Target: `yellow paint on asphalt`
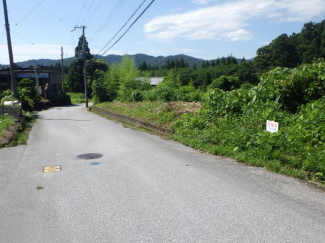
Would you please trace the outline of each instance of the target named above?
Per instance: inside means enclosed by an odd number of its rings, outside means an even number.
[[[46,168],[45,166],[43,172],[46,173],[53,172],[57,172],[61,171],[61,166],[47,166]]]

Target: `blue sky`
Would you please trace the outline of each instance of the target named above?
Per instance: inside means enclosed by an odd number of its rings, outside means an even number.
[[[291,34],[300,31],[304,23],[310,21],[319,22],[325,19],[325,0],[233,0],[229,1],[221,0],[156,0],[153,4],[119,43],[114,46],[107,54],[128,54],[145,53],[153,56],[183,54],[205,59],[213,59],[231,54],[239,58],[244,57],[249,58],[254,57],[257,49],[283,33]],[[74,55],[74,49],[81,34],[80,30],[70,32],[75,25],[87,25],[86,36],[93,54],[97,54],[116,33],[144,0],[11,0],[7,0],[11,30],[14,58],[16,62],[31,59],[47,58],[52,59],[60,59],[60,47],[64,46],[64,57],[70,57]],[[8,55],[5,32],[3,26],[0,30],[0,64],[8,64]],[[135,16],[139,14],[152,0],[147,0]],[[4,26],[3,8],[0,14],[0,24]]]

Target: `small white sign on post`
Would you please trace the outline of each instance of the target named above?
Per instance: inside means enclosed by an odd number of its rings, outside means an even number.
[[[277,122],[267,120],[266,127],[266,131],[267,131],[271,133],[275,133],[279,131],[279,123]]]

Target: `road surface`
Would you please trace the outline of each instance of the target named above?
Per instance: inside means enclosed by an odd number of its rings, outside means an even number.
[[[73,242],[77,243],[108,242],[268,242],[325,242],[325,193],[316,190],[294,179],[272,173],[260,168],[249,167],[227,159],[201,153],[173,141],[163,139],[157,136],[123,127],[121,124],[107,120],[89,112],[81,105],[47,110],[39,113],[40,117],[31,132],[28,146],[0,149],[0,243],[56,243]],[[104,157],[94,160],[81,160],[76,156],[86,153],[100,153]],[[62,166],[61,172],[43,173],[43,166]],[[90,165],[97,161],[99,165]]]

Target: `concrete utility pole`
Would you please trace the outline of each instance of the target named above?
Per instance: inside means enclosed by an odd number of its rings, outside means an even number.
[[[76,26],[73,31],[78,28],[82,28],[83,32],[83,36],[82,51],[82,57],[84,64],[84,81],[85,97],[86,106],[88,109],[88,94],[87,83],[86,66],[86,47],[85,30],[86,26]],[[80,59],[79,57],[79,53],[78,55],[78,59]]]
[[[61,45],[61,69],[62,75],[64,73],[63,62],[63,48]]]
[[[35,77],[37,85],[37,89],[40,94],[42,94],[41,89],[40,91],[39,78],[39,71],[38,73],[39,69],[38,68],[40,67],[36,66],[35,69]]]
[[[63,64],[63,60],[64,56],[63,58],[64,52],[63,51],[63,47],[61,47],[61,67],[62,77],[62,81],[63,83],[64,81],[64,71]],[[58,90],[63,90],[63,84],[62,82],[61,88],[61,89]]]
[[[10,66],[11,78],[11,90],[13,91],[15,99],[16,98],[18,98],[17,88],[17,84],[15,70],[13,57],[11,40],[9,24],[7,7],[6,0],[3,0],[4,13],[6,30],[7,38],[8,49],[9,55]]]

